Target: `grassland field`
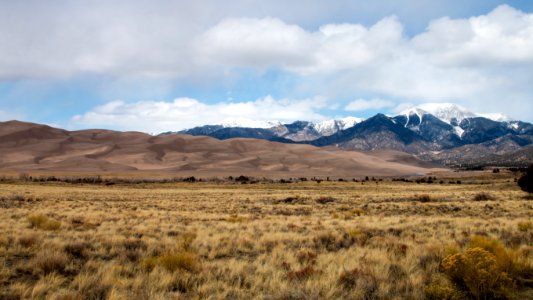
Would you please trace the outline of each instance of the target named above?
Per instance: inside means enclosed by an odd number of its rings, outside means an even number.
[[[0,183],[0,299],[469,299],[533,299],[533,201],[514,183],[515,173],[448,174],[442,181],[440,177],[431,184],[385,180],[360,182],[344,181],[240,184],[224,182],[117,184],[113,185],[73,184],[58,182],[25,182],[16,180]],[[454,183],[454,176],[461,178],[461,184]]]

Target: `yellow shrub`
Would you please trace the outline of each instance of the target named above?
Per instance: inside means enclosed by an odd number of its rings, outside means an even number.
[[[512,260],[507,250],[502,243],[495,239],[491,239],[481,236],[473,236],[470,241],[469,246],[470,248],[474,248],[478,247],[487,251],[494,255],[495,260],[498,267],[503,271],[508,272],[512,265]]]
[[[446,281],[440,282],[434,282],[427,286],[425,290],[425,295],[426,299],[431,300],[457,300],[465,298],[463,294],[459,291],[454,288],[450,283]]]
[[[518,227],[519,231],[523,232],[527,232],[533,229],[533,223],[528,221],[529,222],[520,222],[518,223]]]
[[[151,271],[157,266],[158,262],[158,261],[157,257],[147,257],[141,261],[141,268],[147,271]]]
[[[359,208],[358,208],[353,210],[352,209],[352,213],[358,215],[356,216],[360,216],[366,213],[365,212],[363,209]]]
[[[30,224],[31,228],[37,228],[45,230],[57,230],[61,227],[61,223],[58,221],[51,219],[50,220],[47,216],[40,214],[36,214],[38,215],[29,215],[27,219]]]
[[[468,248],[465,252],[448,256],[443,260],[441,265],[444,272],[456,285],[463,288],[472,295],[475,299],[492,298],[505,293],[505,289],[512,286],[512,282],[506,273],[501,271],[496,260],[495,255],[480,247]]]
[[[199,266],[198,259],[196,255],[192,253],[188,252],[179,252],[177,253],[171,253],[163,255],[159,257],[158,264],[170,272],[173,272],[180,269],[192,272],[197,270]]]

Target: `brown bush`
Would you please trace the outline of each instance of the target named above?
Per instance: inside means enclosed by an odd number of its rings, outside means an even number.
[[[321,204],[325,204],[333,202],[337,201],[336,200],[335,198],[328,196],[322,196],[324,197],[320,197],[315,200],[317,202],[315,203]]]
[[[477,194],[476,194],[473,199],[475,201],[484,201],[493,200],[494,198],[493,196],[485,192],[481,192]]]
[[[432,200],[430,196],[428,195],[420,195],[416,197],[416,201],[422,202],[424,203],[431,202]]]
[[[87,257],[87,251],[91,248],[91,244],[84,242],[73,242],[75,243],[70,243],[64,246],[64,251],[69,254],[73,257],[75,258],[82,259]]]

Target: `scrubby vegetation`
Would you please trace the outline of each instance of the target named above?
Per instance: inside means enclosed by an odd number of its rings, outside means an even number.
[[[531,164],[524,175],[519,178],[517,182],[521,189],[526,192],[531,193],[529,194],[533,193],[533,164]]]
[[[219,183],[197,179],[187,182],[164,182],[136,184],[76,184],[57,181],[35,182],[25,175],[22,181],[4,182],[0,190],[0,299],[295,299],[533,299],[533,204],[524,197],[511,176],[489,172],[491,176],[480,178],[432,178],[433,184],[419,184],[414,180],[384,180],[364,183],[347,180],[322,181],[294,179],[279,182],[233,179]]]

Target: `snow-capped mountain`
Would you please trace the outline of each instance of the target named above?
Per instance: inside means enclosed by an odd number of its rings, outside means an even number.
[[[475,113],[468,110],[464,107],[453,103],[425,103],[402,111],[399,115],[417,115],[421,118],[424,114],[430,114],[449,124],[457,123],[458,125],[463,120],[469,118],[481,117],[499,122],[507,122],[512,121],[510,117],[501,113]]]
[[[365,120],[353,117],[317,122],[298,121],[288,124],[277,122],[251,122],[240,120],[227,121],[219,125],[207,125],[179,132],[184,134],[212,136],[219,139],[240,138],[255,138],[287,143],[304,143],[319,146],[335,146],[350,150],[365,150],[392,149],[407,152],[429,160],[434,160],[450,165],[454,165],[481,161],[488,155],[505,155],[512,157],[513,152],[521,153],[518,157],[529,157],[533,154],[524,156],[523,153],[533,152],[533,124],[520,121],[513,121],[503,114],[488,114],[474,113],[459,105],[448,103],[427,103],[408,109],[395,116],[380,114]],[[498,160],[492,156],[491,161]]]
[[[246,138],[262,138],[270,140],[274,140],[285,139],[298,142],[305,141],[310,141],[323,136],[329,136],[341,130],[345,130],[362,121],[364,119],[353,117],[347,117],[339,119],[335,119],[318,122],[296,121],[289,124],[283,124],[278,121],[256,121],[242,118],[238,119],[224,120],[221,124],[201,126],[177,132],[167,132],[163,134],[183,133],[194,135],[206,135],[222,139],[239,137]]]
[[[232,119],[226,119],[222,121],[220,125],[225,128],[237,127],[246,128],[263,128],[265,129],[270,128],[281,125],[282,123],[278,121],[262,121],[254,120],[243,118],[236,118]]]
[[[472,122],[473,118],[480,118],[496,122],[506,123],[507,127],[517,129],[517,124],[513,124],[510,117],[501,113],[474,113],[459,105],[452,103],[425,103],[402,111],[398,116],[406,116],[405,126],[415,131],[420,131],[420,127],[424,122],[424,117],[429,115],[437,118],[443,122],[451,125],[456,136],[462,138],[467,128]],[[473,123],[485,122],[479,120]],[[464,120],[470,120],[465,124]]]
[[[501,113],[478,113],[477,115],[494,121],[501,122],[510,122],[513,120],[508,115]]]
[[[326,136],[331,135],[340,130],[345,130],[353,126],[358,123],[362,122],[365,119],[353,117],[344,117],[346,118],[328,120],[315,123],[313,123],[313,126],[317,132],[321,134],[322,136]]]

